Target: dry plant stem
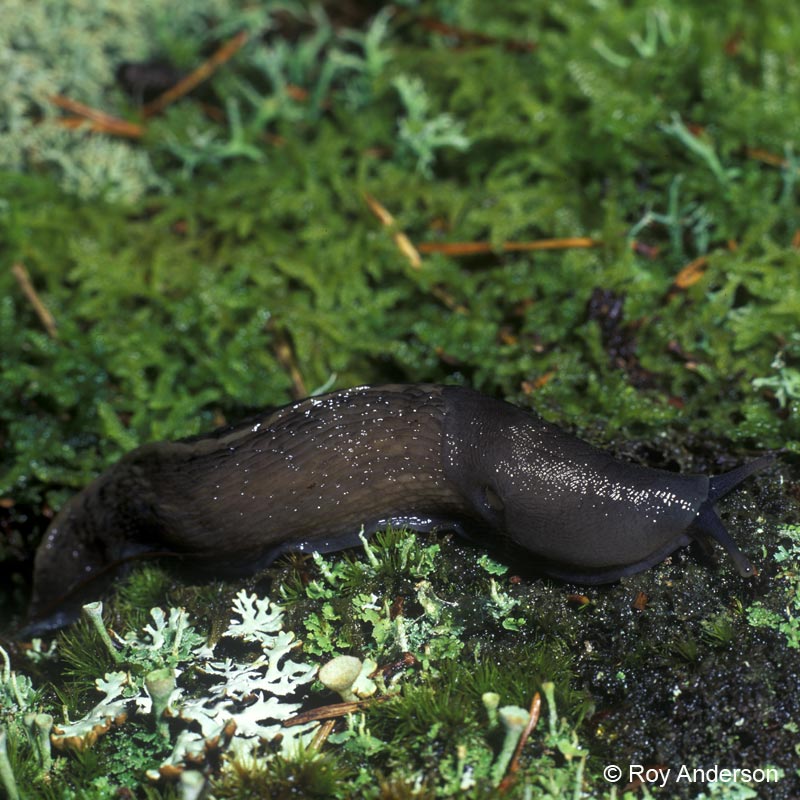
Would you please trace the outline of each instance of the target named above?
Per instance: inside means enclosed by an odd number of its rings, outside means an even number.
[[[576,249],[584,249],[602,246],[602,241],[586,237],[573,237],[569,238],[548,239],[514,242],[505,242],[497,248],[490,242],[426,242],[418,245],[419,253],[441,253],[452,256],[465,256],[497,252],[519,252],[545,250]]]
[[[173,86],[150,103],[144,106],[143,113],[146,119],[162,111],[167,107],[191,91],[197,86],[209,78],[218,68],[229,60],[248,40],[248,32],[242,31],[233,37],[216,51],[210,58]]]
[[[531,703],[529,720],[519,740],[513,757],[508,769],[508,773],[500,784],[499,789],[502,792],[506,791],[514,782],[516,778],[516,773],[519,769],[519,760],[523,749],[528,739],[538,723],[541,709],[541,698],[538,692],[534,696]]]
[[[450,294],[440,287],[431,287],[431,294],[445,306],[452,311],[463,314],[468,314],[469,312],[468,308],[453,298]]]
[[[315,734],[308,748],[313,752],[319,752],[322,748],[333,730],[336,723],[336,719],[327,719],[321,726]]]
[[[58,107],[76,114],[78,117],[68,117],[58,121],[60,125],[70,128],[76,128],[89,123],[89,128],[94,131],[132,138],[139,138],[144,135],[145,130],[143,126],[133,123],[94,108],[65,96],[56,94],[49,97],[50,101]]]
[[[293,399],[297,400],[308,396],[308,392],[298,365],[292,344],[286,332],[275,324],[273,319],[267,323],[267,329],[273,337],[273,351],[277,360],[281,367],[289,376],[292,386],[291,391]]]
[[[54,339],[58,339],[57,325],[53,316],[41,300],[32,284],[29,274],[23,264],[17,263],[12,266],[12,272],[20,287],[33,308],[41,323],[50,337]]]
[[[398,249],[408,261],[413,269],[420,269],[422,265],[422,260],[418,250],[405,233],[396,229],[396,220],[391,214],[377,199],[365,192],[363,196],[369,208],[382,224],[387,228],[394,229],[392,233],[393,239]],[[447,308],[458,313],[468,313],[468,309],[457,301],[449,294],[439,287],[433,287],[430,293]]]
[[[418,250],[413,244],[405,233],[396,229],[396,221],[390,213],[379,201],[369,194],[365,192],[363,196],[368,206],[373,213],[386,228],[394,229],[392,232],[393,239],[397,247],[414,269],[420,269],[422,265],[422,261]]]

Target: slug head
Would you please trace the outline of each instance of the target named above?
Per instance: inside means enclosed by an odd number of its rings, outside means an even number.
[[[37,551],[34,564],[33,588],[29,611],[30,624],[25,633],[39,633],[63,626],[78,616],[82,603],[99,594],[102,589],[98,579],[107,573],[106,566],[109,560],[106,544],[97,535],[93,510],[96,500],[95,484],[93,484],[67,502],[50,525]]]
[[[773,456],[769,455],[758,458],[724,474],[710,478],[708,496],[707,500],[702,504],[692,525],[694,536],[714,539],[726,550],[733,561],[740,575],[747,578],[757,575],[757,570],[737,546],[713,508],[715,502],[728,494],[753,473],[764,468],[773,462]]]

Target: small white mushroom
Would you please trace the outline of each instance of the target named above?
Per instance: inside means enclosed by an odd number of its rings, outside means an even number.
[[[174,670],[169,667],[150,671],[145,678],[145,686],[152,700],[152,710],[159,733],[166,738],[169,736],[169,729],[164,714],[168,707],[170,698],[176,686]]]
[[[504,706],[498,710],[499,719],[506,732],[502,748],[492,768],[492,777],[495,785],[499,785],[503,778],[522,734],[530,718],[529,712],[521,707],[513,706]]]
[[[334,658],[321,667],[317,678],[326,688],[339,694],[344,702],[356,702],[362,697],[370,696],[376,689],[375,684],[364,674],[364,667],[371,666],[370,673],[374,667],[374,663],[369,660],[364,663],[359,659],[353,656],[342,655]]]
[[[100,600],[86,604],[82,608],[82,612],[98,633],[106,648],[116,663],[120,663],[123,660],[121,655],[114,645],[105,626],[102,616],[103,608],[103,604]]]
[[[51,715],[42,713],[29,713],[24,716],[23,720],[28,730],[40,763],[42,773],[49,772],[52,762],[51,745],[50,736],[53,726],[53,718]]]
[[[491,731],[498,725],[498,719],[497,710],[499,706],[500,696],[497,692],[484,692],[481,697],[484,706],[486,710],[489,722],[489,727]]]

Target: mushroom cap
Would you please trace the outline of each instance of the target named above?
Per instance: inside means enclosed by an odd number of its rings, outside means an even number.
[[[509,730],[522,730],[528,722],[530,718],[530,713],[526,710],[517,706],[504,706],[498,710],[498,715],[504,727]]]
[[[318,678],[322,684],[332,691],[339,692],[350,689],[360,673],[362,666],[361,660],[353,656],[342,655],[334,658],[322,666],[319,671]]]

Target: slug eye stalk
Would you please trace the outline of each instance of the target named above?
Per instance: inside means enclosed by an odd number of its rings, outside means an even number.
[[[726,473],[709,479],[708,499],[703,503],[692,526],[697,533],[713,538],[727,551],[741,576],[748,578],[757,575],[757,570],[737,546],[713,508],[714,503],[728,494],[753,473],[769,465],[775,459],[771,456],[763,456]]]

